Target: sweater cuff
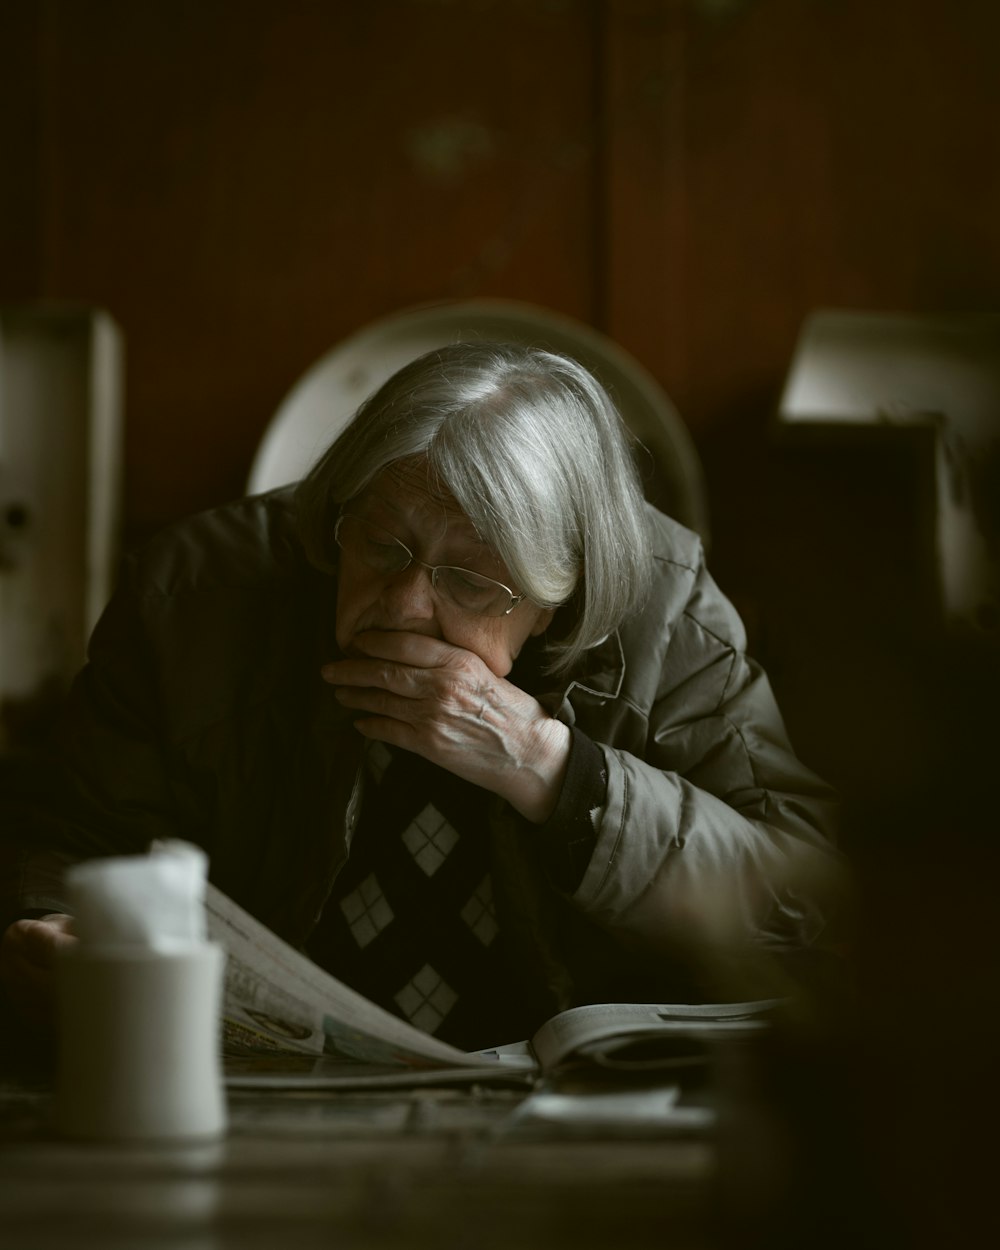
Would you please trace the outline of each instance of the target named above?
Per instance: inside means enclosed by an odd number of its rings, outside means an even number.
[[[573,894],[579,886],[596,845],[599,816],[605,804],[608,778],[603,755],[595,743],[575,727],[571,727],[571,742],[566,773],[556,806],[549,818],[538,827],[542,863],[551,883],[563,893]]]

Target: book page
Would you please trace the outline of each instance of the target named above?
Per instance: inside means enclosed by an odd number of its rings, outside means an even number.
[[[207,935],[225,948],[228,953],[223,1011],[223,1045],[228,1053],[272,1053],[325,1054],[335,1058],[379,1064],[393,1063],[417,1068],[435,1066],[483,1066],[483,1056],[470,1055],[430,1036],[366,999],[318,967],[209,883],[206,890]]]

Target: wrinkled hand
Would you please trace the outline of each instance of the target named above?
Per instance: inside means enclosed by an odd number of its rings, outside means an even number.
[[[8,927],[0,941],[0,978],[11,1004],[28,1024],[42,1031],[53,1029],[55,1016],[54,968],[59,952],[73,945],[77,940],[72,933],[72,917],[61,913],[54,913],[40,918],[16,921]]]
[[[399,631],[371,631],[357,636],[355,644],[364,654],[325,665],[321,676],[336,688],[337,699],[345,706],[361,713],[354,726],[366,737],[409,750],[479,786],[505,798],[531,821],[542,822],[551,812],[559,793],[569,752],[570,732],[565,725],[551,717],[531,695],[495,675],[477,655],[436,638]]]

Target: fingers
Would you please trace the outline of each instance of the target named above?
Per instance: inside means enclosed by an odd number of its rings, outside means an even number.
[[[368,656],[410,666],[426,668],[447,664],[466,654],[463,650],[441,639],[404,631],[366,631],[356,636],[354,643],[359,650]]]
[[[407,720],[411,720],[420,716],[422,709],[418,700],[414,697],[408,697],[393,693],[376,686],[368,686],[356,687],[340,686],[335,691],[335,698],[345,707],[368,716]],[[360,725],[356,719],[355,724]]]
[[[480,688],[484,675],[468,655],[453,649],[459,659],[450,659],[447,665],[418,666],[379,658],[342,660],[325,665],[321,670],[322,678],[337,689],[338,694],[348,690],[356,692],[377,690],[407,699],[445,698],[465,687]]]
[[[19,946],[23,959],[41,969],[52,969],[59,952],[75,944],[76,940],[72,933],[72,917],[58,912],[44,917],[20,921],[11,926],[15,944]]]
[[[363,685],[367,684],[388,685],[416,673],[447,669],[461,669],[480,662],[471,653],[439,639],[403,631],[370,631],[358,635],[354,642],[361,655],[329,663],[321,669],[324,679],[334,684]]]
[[[398,631],[359,634],[361,655],[329,663],[321,669],[323,679],[335,687],[336,700],[354,713],[353,726],[362,736],[408,750],[486,789],[501,793],[510,788],[506,779],[520,769],[522,759],[535,755],[536,722],[548,718],[535,699],[492,672],[477,655],[439,639]]]
[[[324,680],[339,690],[377,689],[408,697],[417,696],[426,686],[427,670],[379,660],[343,660],[327,665],[320,671]]]
[[[55,913],[47,917],[18,921],[9,926],[0,941],[0,977],[9,1000],[24,1020],[37,1028],[47,1029],[52,1026],[55,1014],[54,967],[60,952],[74,945],[77,939],[71,934],[72,920],[68,916]]]

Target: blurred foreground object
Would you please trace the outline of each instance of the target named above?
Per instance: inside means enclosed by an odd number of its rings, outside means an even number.
[[[78,921],[79,943],[63,952],[58,961],[59,1057],[54,1107],[57,1130],[70,1137],[112,1140],[161,1140],[215,1137],[226,1131],[226,1111],[219,1050],[219,1022],[225,955],[222,947],[205,939],[204,903],[207,856],[195,846],[175,841],[156,845],[150,855],[99,858],[76,865],[65,874],[70,901]]]

